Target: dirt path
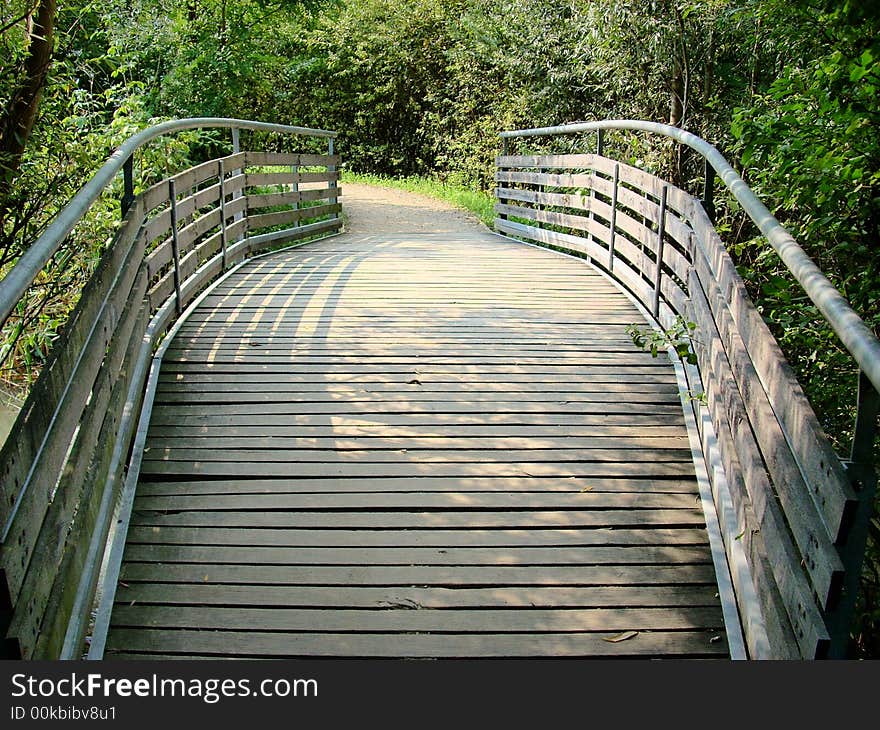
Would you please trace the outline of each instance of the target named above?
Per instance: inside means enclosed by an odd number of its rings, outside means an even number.
[[[344,183],[341,199],[347,232],[353,234],[450,232],[448,233],[487,231],[475,215],[443,201],[417,194],[390,188],[351,183]]]
[[[417,194],[391,188],[350,183],[342,185],[343,216],[346,222],[346,232],[355,235],[368,235],[400,233],[486,233],[487,229],[474,214],[456,207],[444,201]],[[0,392],[0,445],[4,441],[22,404]]]

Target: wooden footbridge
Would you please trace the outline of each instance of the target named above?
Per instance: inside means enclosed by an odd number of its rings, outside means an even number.
[[[6,319],[63,240],[121,170],[124,219],[2,449],[2,613],[7,655],[27,658],[578,657],[808,658],[844,655],[873,496],[872,450],[880,379],[880,344],[712,146],[677,128],[622,120],[503,134],[505,145],[545,136],[598,133],[599,149],[591,154],[503,154],[498,158],[496,234],[475,227],[426,232],[399,227],[344,233],[333,133],[237,120],[201,119],[167,123],[141,133],[123,146],[4,278],[0,316]],[[772,337],[748,297],[710,217],[716,173],[757,223],[853,354],[861,384],[853,454],[836,456]],[[603,155],[604,129],[662,134],[696,150],[707,159],[707,184],[701,200],[649,174]],[[158,135],[206,125],[233,129],[233,154],[198,165],[135,195],[133,156]],[[682,321],[695,323],[692,364],[664,351],[656,357],[633,346],[629,325],[667,329]],[[274,134],[288,145],[241,152],[240,129]]]

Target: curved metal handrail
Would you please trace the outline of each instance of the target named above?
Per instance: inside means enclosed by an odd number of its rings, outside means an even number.
[[[0,324],[5,321],[25,292],[68,235],[123,167],[128,159],[140,148],[157,137],[175,132],[198,128],[217,128],[240,129],[322,137],[333,139],[337,137],[337,133],[332,131],[229,118],[198,117],[167,121],[150,127],[134,135],[124,142],[56,217],[47,229],[22,255],[14,266],[0,282]]]
[[[715,171],[725,185],[766,238],[837,335],[873,386],[880,392],[880,342],[867,325],[790,234],[759,199],[742,178],[714,146],[694,134],[670,125],[638,120],[604,120],[532,129],[504,131],[499,136],[504,139],[546,136],[615,130],[643,131],[672,138],[698,152]]]

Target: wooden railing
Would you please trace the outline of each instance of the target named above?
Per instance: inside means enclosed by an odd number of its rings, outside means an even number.
[[[0,453],[2,544],[0,548],[0,611],[7,655],[28,658],[79,658],[82,654],[100,569],[119,498],[153,349],[181,312],[214,279],[255,252],[340,230],[337,158],[333,153],[334,132],[232,120],[197,119],[168,123],[141,133],[121,147],[0,285],[3,318],[61,243],[120,169],[125,174],[124,218],[118,231],[91,278],[31,392]],[[158,135],[195,127],[224,127],[233,129],[233,154],[197,165],[134,196],[130,159],[136,149]],[[238,151],[239,129],[328,139],[327,155]]]
[[[665,330],[682,321],[696,324],[692,344],[698,366],[683,364],[691,393],[706,395],[691,401],[704,453],[750,656],[783,658],[843,656],[872,506],[875,479],[870,457],[877,414],[879,348],[876,339],[714,148],[679,129],[645,122],[619,121],[503,133],[506,145],[514,138],[598,131],[600,151],[604,128],[644,131],[672,137],[702,153],[709,162],[703,201],[646,172],[599,154],[505,154],[497,158],[497,230],[506,235],[583,254],[625,287]],[[850,350],[862,371],[856,439],[850,460],[841,460],[834,452],[783,354],[752,302],[710,218],[712,178],[716,171],[771,241]]]

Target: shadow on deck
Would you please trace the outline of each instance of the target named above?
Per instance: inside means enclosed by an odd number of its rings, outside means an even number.
[[[164,356],[105,653],[105,657],[452,656],[727,656],[727,635],[675,370],[665,355],[656,359],[634,348],[625,326],[645,319],[627,298],[585,262],[463,227],[458,233],[346,235],[254,261],[220,283],[187,318]]]

